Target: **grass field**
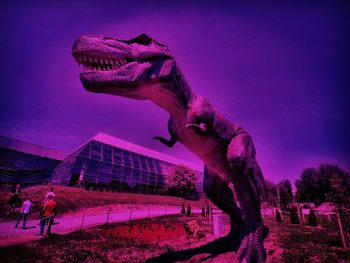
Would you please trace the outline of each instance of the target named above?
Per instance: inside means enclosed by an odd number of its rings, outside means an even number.
[[[118,193],[94,191],[86,191],[85,189],[62,186],[53,186],[56,194],[57,210],[57,215],[73,212],[84,209],[116,204],[128,204],[132,205],[137,204],[145,204],[168,205],[181,206],[182,202],[195,208],[201,208],[203,204],[203,200],[195,201],[189,200],[185,200],[181,198],[169,196],[150,195],[142,194],[122,193]],[[36,186],[25,188],[22,192],[22,199],[29,193],[34,204],[30,218],[37,218],[39,213],[40,207],[45,195],[51,187],[46,185],[42,185],[40,186]],[[5,216],[10,196],[10,191],[2,191],[0,195],[0,218],[4,220],[12,220],[18,217],[18,209],[16,214],[11,216]]]
[[[139,263],[150,257],[156,256],[168,251],[179,250],[195,247],[206,243],[216,238],[212,234],[212,226],[207,220],[199,216],[192,217],[180,216],[168,216],[164,217],[117,224],[111,224],[89,229],[83,232],[78,231],[65,235],[52,237],[15,246],[0,249],[0,256],[3,262],[116,262]],[[270,229],[270,233],[265,241],[265,245],[268,255],[268,262],[350,262],[350,251],[343,250],[336,229],[319,227],[313,228],[302,225],[291,225],[287,223],[278,224],[272,217],[266,217],[265,222]],[[183,223],[195,219],[208,231],[206,237],[200,240],[186,237],[183,227]],[[237,262],[235,253],[230,252],[205,261],[210,263]],[[200,254],[185,262],[199,262],[201,258],[209,255]]]

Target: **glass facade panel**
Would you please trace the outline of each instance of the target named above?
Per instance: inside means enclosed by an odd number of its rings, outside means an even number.
[[[101,144],[96,143],[92,143],[94,144],[91,144],[91,157],[92,159],[101,160]]]
[[[147,159],[149,170],[150,168],[150,171],[154,172],[155,170],[153,163],[153,160],[150,158]]]
[[[69,184],[72,176],[74,175],[79,177],[79,181],[83,186],[85,182],[96,184],[108,185],[122,191],[144,191],[148,188],[164,189],[167,175],[177,166],[173,164],[143,155],[105,144],[96,141],[92,141],[67,159],[55,169],[55,183]]]
[[[133,168],[138,169],[140,169],[140,165],[139,158],[137,154],[132,154],[131,156],[132,160],[132,164]]]
[[[140,156],[141,168],[143,170],[148,171],[147,161],[146,157],[142,156]]]
[[[112,162],[112,147],[104,145],[103,148],[103,161],[110,162]]]

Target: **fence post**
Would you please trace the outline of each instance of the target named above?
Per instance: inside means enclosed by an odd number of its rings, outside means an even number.
[[[83,217],[81,222],[80,231],[82,230],[83,224],[85,218],[85,214],[83,214]]]
[[[129,221],[131,221],[132,213],[132,208],[130,208]]]
[[[106,224],[108,224],[110,212],[113,210],[111,209],[109,209],[107,215]]]
[[[336,215],[339,227],[341,237],[342,241],[343,248],[346,249],[347,247],[346,241],[345,239],[344,232],[340,216],[339,210],[337,208],[336,213]]]

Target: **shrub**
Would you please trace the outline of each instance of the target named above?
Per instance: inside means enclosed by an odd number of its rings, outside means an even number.
[[[282,223],[283,222],[281,214],[279,210],[280,209],[276,209],[276,222],[278,223]]]
[[[317,220],[316,215],[313,209],[311,209],[309,214],[308,221],[308,225],[314,227],[318,226],[318,224]]]
[[[292,206],[292,208],[290,212],[290,220],[291,224],[298,224],[300,223],[298,215],[297,207],[296,206]]]
[[[182,204],[181,213],[182,215],[186,214],[185,207],[183,203]]]
[[[191,207],[192,206],[188,205],[187,210],[187,214],[186,214],[189,218],[191,215]]]

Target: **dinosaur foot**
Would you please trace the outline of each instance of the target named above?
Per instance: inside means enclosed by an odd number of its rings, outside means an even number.
[[[223,253],[237,251],[241,243],[242,239],[242,234],[237,234],[237,232],[231,232],[226,236],[222,237],[196,248],[187,249],[179,251],[173,251],[165,253],[159,256],[147,259],[144,263],[162,263],[166,262],[168,263],[188,260],[192,257],[199,254],[210,254],[209,256],[204,258],[200,259],[200,261],[204,261],[210,258],[213,258]]]
[[[267,227],[261,224],[253,227],[246,227],[246,232],[241,245],[238,251],[239,260],[242,262],[252,263],[251,262],[261,263],[266,262],[266,257],[267,257],[265,249],[263,245],[264,240],[268,234],[269,230]]]

